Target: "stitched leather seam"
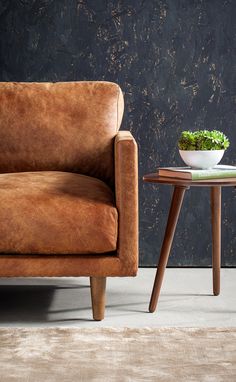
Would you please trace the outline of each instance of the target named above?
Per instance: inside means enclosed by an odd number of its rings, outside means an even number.
[[[119,113],[118,115],[119,107],[119,87],[117,86],[118,93],[117,96],[117,126],[116,130],[118,133],[118,127]]]

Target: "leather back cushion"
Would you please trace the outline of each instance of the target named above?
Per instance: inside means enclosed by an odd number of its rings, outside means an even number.
[[[113,140],[119,128],[123,113],[123,97],[120,89],[117,84],[106,82],[23,83],[7,83],[0,83],[0,173],[7,172],[50,170],[77,172],[99,178],[111,184],[113,180]]]

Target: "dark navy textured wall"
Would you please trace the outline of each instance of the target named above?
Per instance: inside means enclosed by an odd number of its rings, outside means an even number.
[[[143,174],[154,170],[160,165],[176,165],[181,164],[176,147],[177,138],[183,129],[216,128],[225,132],[231,140],[231,146],[224,158],[225,163],[236,163],[236,122],[235,117],[236,91],[236,31],[235,27],[236,13],[236,0],[134,0],[120,1],[84,0],[0,0],[0,81],[51,81],[84,80],[106,80],[118,82],[125,93],[126,106],[123,128],[131,130],[138,142],[140,154],[140,256],[142,265],[155,265],[159,251],[171,195],[170,188],[143,184],[141,178]],[[208,266],[211,262],[211,248],[209,190],[194,189],[187,192],[177,231],[172,255],[169,264],[175,266]],[[229,189],[223,191],[223,233],[223,264],[227,266],[236,265],[236,191]]]

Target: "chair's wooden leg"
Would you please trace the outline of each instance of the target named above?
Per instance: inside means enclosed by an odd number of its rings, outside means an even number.
[[[90,277],[91,296],[92,304],[93,316],[94,320],[99,321],[103,320],[104,316],[105,306],[105,302],[106,282],[106,277]]]
[[[211,188],[211,205],[212,227],[212,257],[213,279],[213,294],[217,296],[220,294],[220,278],[221,256],[221,186],[215,186]]]
[[[162,245],[159,262],[157,268],[156,275],[154,283],[151,297],[149,307],[149,312],[153,313],[156,309],[157,304],[160,293],[162,283],[171,248],[174,236],[177,223],[181,208],[185,192],[189,187],[175,186],[174,190],[170,209],[164,238]]]

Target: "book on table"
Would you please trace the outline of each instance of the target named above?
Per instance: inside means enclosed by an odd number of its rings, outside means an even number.
[[[224,165],[217,165],[210,169],[193,169],[190,167],[164,167],[158,169],[158,175],[163,177],[183,179],[190,180],[204,180],[211,179],[232,178],[236,178],[236,166]]]

